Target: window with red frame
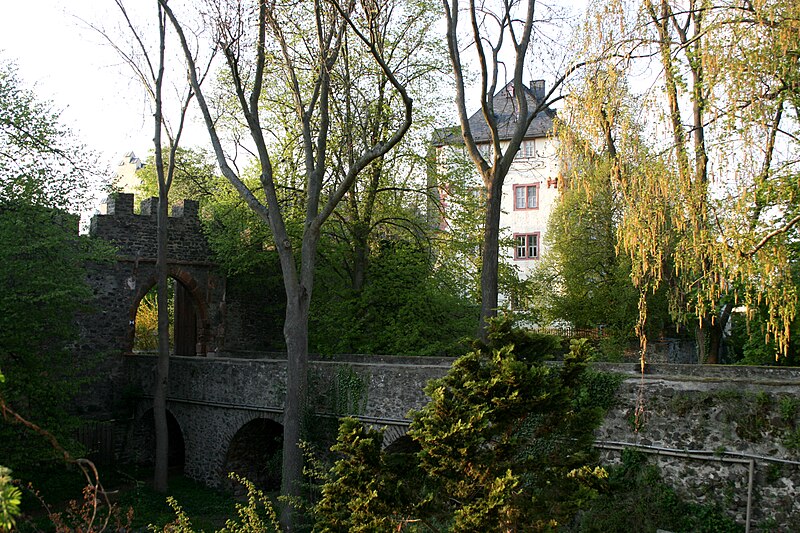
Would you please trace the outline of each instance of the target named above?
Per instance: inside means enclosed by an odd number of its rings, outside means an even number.
[[[538,184],[533,185],[514,185],[514,210],[538,209]]]
[[[539,259],[539,249],[540,245],[539,240],[539,233],[535,233],[531,234],[515,234],[515,259],[519,260],[534,259]]]

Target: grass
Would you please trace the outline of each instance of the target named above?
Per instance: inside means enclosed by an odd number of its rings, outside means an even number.
[[[235,498],[229,493],[215,490],[182,476],[172,476],[169,485],[169,494],[176,500],[191,519],[195,530],[213,531],[224,526],[225,520],[235,515]],[[122,509],[134,508],[133,528],[138,529],[152,524],[161,528],[168,523],[174,521],[176,517],[174,512],[166,502],[166,496],[153,490],[150,481],[136,481],[120,492],[119,505]]]
[[[166,502],[166,495],[155,492],[152,487],[152,471],[143,469],[101,470],[101,482],[110,495],[112,502],[117,508],[123,524],[127,523],[128,509],[133,509],[132,521],[129,528],[135,531],[144,531],[151,524],[160,528],[176,519],[175,513]],[[45,502],[52,512],[59,512],[68,518],[69,503],[74,500],[80,507],[85,480],[77,469],[51,467],[25,478],[39,493],[40,502],[31,491],[26,490],[23,495],[23,511],[26,516],[19,524],[19,531],[23,533],[29,531],[54,531],[55,527],[41,501]],[[230,493],[211,489],[180,474],[175,474],[170,477],[168,494],[173,497],[191,518],[195,531],[213,531],[222,527],[227,519],[235,515],[235,499]]]

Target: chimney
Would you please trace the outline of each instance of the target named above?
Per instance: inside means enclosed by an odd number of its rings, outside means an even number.
[[[530,88],[537,102],[543,101],[545,96],[545,80],[533,80],[530,84]]]

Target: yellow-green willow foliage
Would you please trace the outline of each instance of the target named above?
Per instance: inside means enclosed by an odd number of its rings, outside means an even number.
[[[564,161],[588,156],[608,158],[615,165],[610,180],[622,202],[617,251],[631,256],[633,281],[640,291],[640,327],[646,316],[646,294],[666,283],[672,294],[672,315],[683,323],[695,316],[702,331],[715,324],[724,305],[768,306],[767,334],[774,337],[781,352],[785,353],[798,295],[791,277],[790,248],[797,243],[800,128],[800,5],[794,0],[727,1],[693,0],[640,0],[636,2],[601,2],[589,9],[583,32],[583,55],[606,58],[587,67],[562,112],[559,133]]]

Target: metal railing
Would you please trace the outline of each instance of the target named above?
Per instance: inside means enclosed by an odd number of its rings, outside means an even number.
[[[607,337],[607,333],[605,329],[601,327],[593,328],[575,328],[568,326],[562,327],[537,327],[531,328],[531,331],[538,333],[552,335],[568,339],[577,338],[587,338],[596,340]]]

